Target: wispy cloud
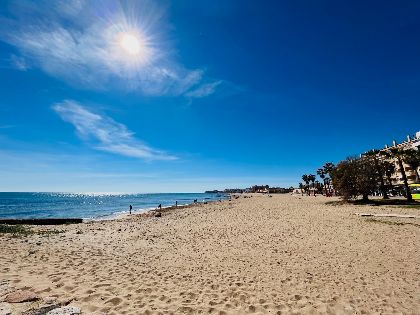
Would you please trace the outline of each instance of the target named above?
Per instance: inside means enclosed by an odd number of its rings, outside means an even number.
[[[124,125],[115,121],[109,117],[95,113],[75,101],[69,100],[64,101],[53,106],[53,110],[65,121],[74,125],[79,136],[84,140],[92,144],[95,149],[109,152],[125,156],[149,160],[173,160],[178,158],[163,151],[152,148],[141,141],[135,138],[134,134]]]
[[[220,79],[219,81],[215,81],[217,82],[203,84],[198,87],[187,92],[187,93],[184,95],[190,98],[200,98],[205,97],[214,93],[216,89],[222,82]]]
[[[23,57],[12,54],[10,58],[10,62],[13,68],[14,68],[21,71],[26,71],[29,67],[26,61]]]
[[[15,57],[15,65],[22,70],[29,66],[39,68],[50,75],[66,81],[75,86],[91,89],[127,89],[140,92],[147,95],[186,96],[190,98],[207,96],[213,93],[220,82],[205,77],[203,69],[189,69],[176,61],[174,50],[165,34],[172,28],[167,22],[165,11],[153,1],[128,1],[123,3],[109,0],[99,1],[57,1],[53,3],[43,0],[33,3],[25,0],[12,3],[8,16],[0,17],[0,39],[17,48],[22,56]],[[141,53],[135,56],[128,56],[122,49],[120,44],[121,34],[131,33],[140,39]]]

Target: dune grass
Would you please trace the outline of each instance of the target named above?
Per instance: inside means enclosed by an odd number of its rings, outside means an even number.
[[[30,229],[22,225],[14,225],[0,224],[0,233],[5,234],[24,235],[28,235],[33,233],[34,232]]]
[[[366,222],[383,224],[400,226],[405,225],[410,225],[415,226],[420,228],[420,224],[411,222],[402,222],[385,220],[381,219],[377,219],[369,218],[370,219],[366,219]]]

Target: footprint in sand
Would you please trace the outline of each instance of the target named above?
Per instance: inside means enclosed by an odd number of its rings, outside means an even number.
[[[73,290],[76,288],[73,286],[64,286],[63,289],[68,292]]]
[[[113,297],[115,298],[110,299],[105,302],[105,304],[109,304],[109,303],[115,306],[120,304],[122,301],[122,299],[118,297]]]
[[[82,298],[81,301],[86,302],[90,302],[95,299],[99,297],[101,295],[97,294],[92,294],[94,295],[89,295],[85,297]]]

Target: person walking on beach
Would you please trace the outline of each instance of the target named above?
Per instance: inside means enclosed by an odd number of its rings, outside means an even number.
[[[162,207],[161,204],[159,204],[158,208],[160,211]]]
[[[130,205],[129,208],[129,213],[131,216],[132,212],[132,205]]]

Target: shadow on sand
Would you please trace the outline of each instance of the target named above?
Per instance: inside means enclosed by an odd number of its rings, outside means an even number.
[[[354,200],[348,200],[330,201],[326,202],[327,205],[331,205],[335,206],[342,205],[359,205],[382,206],[395,206],[407,208],[415,208],[420,209],[420,202],[416,201],[410,201],[410,202],[404,199],[370,199],[366,201],[361,199],[358,199]]]

